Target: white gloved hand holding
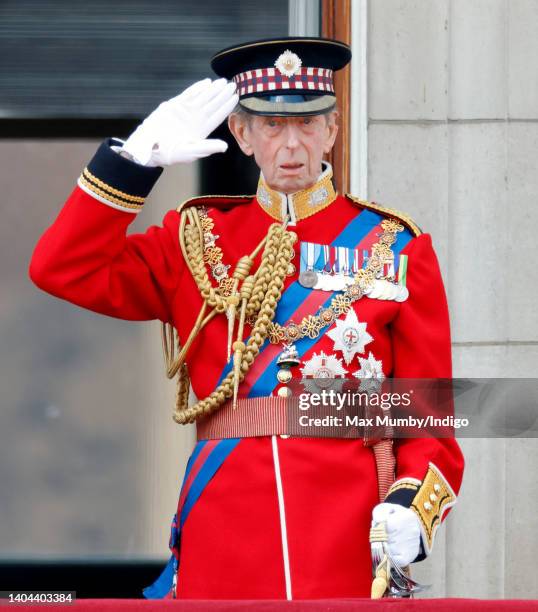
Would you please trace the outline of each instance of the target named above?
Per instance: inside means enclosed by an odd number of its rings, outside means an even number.
[[[227,151],[227,143],[217,139],[207,139],[208,135],[223,122],[235,107],[238,101],[235,83],[220,79],[212,81],[208,78],[193,84],[179,95],[160,104],[138,127],[123,145],[122,150],[132,156],[137,163],[150,167],[167,166],[178,163],[188,163],[215,153]]]
[[[386,523],[386,530],[388,538],[388,547],[390,554],[395,562],[401,567],[405,567],[415,559],[419,553],[420,548],[421,534],[419,520],[414,511],[399,504],[387,503],[381,503],[374,507],[372,515],[372,527],[381,522]]]

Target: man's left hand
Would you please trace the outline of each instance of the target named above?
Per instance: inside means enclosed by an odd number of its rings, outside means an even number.
[[[405,567],[415,560],[419,553],[420,547],[421,534],[419,520],[416,514],[410,509],[398,504],[388,503],[381,503],[374,507],[372,515],[372,527],[381,522],[385,522],[388,540],[387,544],[391,555],[394,561],[401,567]]]

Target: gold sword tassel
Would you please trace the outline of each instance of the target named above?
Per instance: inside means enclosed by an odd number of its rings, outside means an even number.
[[[375,572],[375,576],[371,586],[371,599],[381,599],[387,591],[389,583],[389,562],[386,554],[377,567]]]

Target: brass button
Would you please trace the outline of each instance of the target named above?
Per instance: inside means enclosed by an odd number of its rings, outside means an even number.
[[[428,502],[424,502],[423,506],[426,511],[430,512],[433,508],[432,504]]]

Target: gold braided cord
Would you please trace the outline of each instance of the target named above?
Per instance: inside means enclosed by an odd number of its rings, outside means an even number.
[[[216,410],[234,394],[234,371],[230,372],[216,389],[207,397],[188,408],[188,385],[186,391],[185,382],[188,378],[184,361],[188,350],[196,335],[210,319],[218,313],[226,312],[231,303],[235,303],[239,295],[245,305],[234,314],[244,318],[247,313],[253,329],[246,344],[242,342],[243,325],[240,320],[238,340],[234,343],[235,350],[240,350],[239,382],[243,380],[253,363],[268,335],[269,326],[275,315],[276,308],[281,296],[290,261],[294,253],[293,244],[297,239],[296,235],[285,230],[285,226],[277,223],[271,225],[266,236],[251,255],[239,259],[233,278],[237,281],[236,293],[229,296],[222,295],[219,288],[212,285],[203,259],[204,245],[204,232],[197,209],[192,206],[181,211],[179,240],[182,252],[203,299],[203,304],[191,334],[182,348],[178,347],[179,357],[175,357],[176,334],[171,326],[163,326],[163,344],[168,376],[179,374],[176,406],[173,417],[177,423],[187,424]],[[255,257],[263,247],[260,265],[254,274],[250,275],[249,271]],[[239,287],[240,282],[244,283],[245,287]]]
[[[268,336],[272,343],[291,342],[305,336],[316,338],[323,328],[350,309],[352,303],[361,297],[379,273],[384,263],[393,257],[391,247],[403,227],[394,219],[384,219],[381,224],[383,231],[378,242],[374,244],[367,267],[356,274],[355,281],[345,292],[334,297],[329,307],[321,309],[317,315],[308,315],[298,325],[291,321],[286,327],[273,322],[276,309],[294,252],[293,245],[298,236],[285,230],[285,226],[277,223],[271,225],[266,236],[251,254],[240,258],[231,278],[233,285],[231,293],[212,285],[204,260],[205,236],[204,220],[195,206],[182,210],[179,228],[179,241],[183,256],[202,296],[203,303],[195,323],[184,346],[180,348],[179,339],[172,325],[163,325],[163,344],[167,375],[170,379],[178,373],[178,387],[173,418],[177,423],[187,424],[218,409],[224,402],[232,397],[236,401],[238,385],[245,377]],[[239,318],[238,336],[234,344],[234,368],[209,396],[188,407],[189,380],[185,360],[192,343],[202,328],[218,313],[226,313],[228,317],[228,351],[232,344],[233,320]],[[247,343],[243,342],[243,330],[245,319],[253,328]],[[249,274],[255,258],[264,247],[259,267],[254,274]],[[178,358],[174,351],[177,343]]]

